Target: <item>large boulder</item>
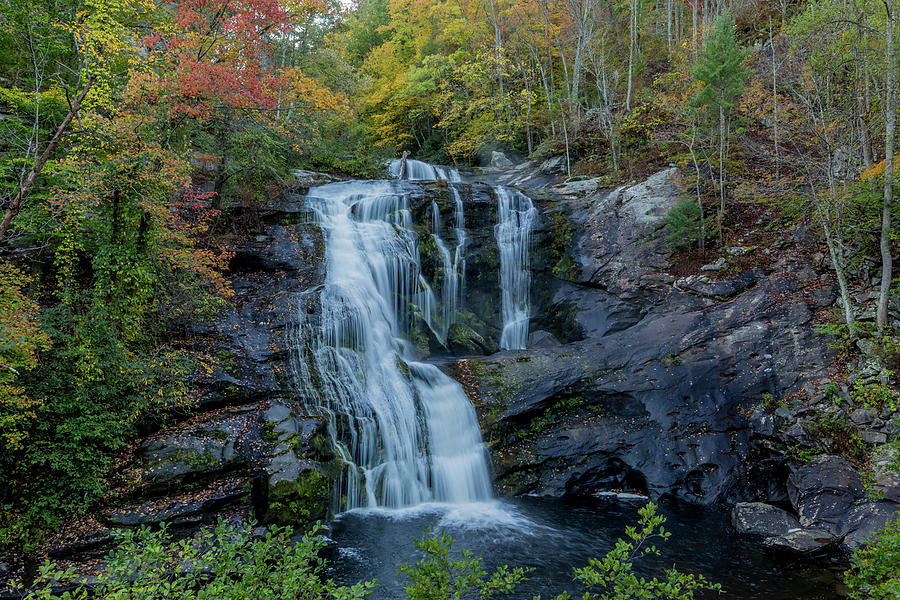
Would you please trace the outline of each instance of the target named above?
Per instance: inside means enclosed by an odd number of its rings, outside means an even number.
[[[737,503],[732,509],[731,518],[733,527],[740,533],[759,535],[770,537],[784,536],[793,531],[801,528],[799,520],[793,515],[782,509],[768,504],[757,502]]]
[[[321,432],[322,423],[317,419],[307,417],[289,401],[274,402],[263,414],[264,427],[270,448],[264,469],[265,488],[259,512],[264,520],[291,524],[306,528],[315,521],[326,517],[331,507],[331,493],[334,480],[333,473],[339,466],[330,467],[333,457],[330,446]]]
[[[872,467],[874,474],[873,490],[885,500],[900,503],[900,471],[896,465],[900,465],[900,448],[893,446],[883,446],[872,456]]]
[[[245,467],[254,460],[257,453],[253,436],[247,435],[248,430],[254,427],[258,417],[255,405],[229,409],[206,417],[202,416],[179,427],[166,430],[146,439],[139,445],[135,470],[138,476],[134,494],[139,497],[181,490],[184,485],[214,478]]]
[[[856,502],[842,517],[838,525],[838,531],[845,539],[845,543],[851,547],[867,543],[872,535],[886,526],[889,521],[900,518],[900,505],[893,501],[864,499]]]
[[[798,468],[788,479],[788,491],[790,499],[804,527],[818,527],[837,533],[840,528],[840,523],[844,516],[865,493],[859,472],[843,457],[826,455]]]

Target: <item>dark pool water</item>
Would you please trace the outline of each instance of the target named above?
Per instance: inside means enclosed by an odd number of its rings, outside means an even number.
[[[382,600],[404,599],[403,584],[407,579],[395,570],[405,563],[413,564],[419,557],[413,543],[427,531],[447,533],[456,540],[455,550],[466,548],[484,557],[488,569],[500,564],[533,567],[529,582],[521,586],[512,598],[530,598],[541,593],[545,600],[566,589],[577,598],[583,590],[571,581],[572,568],[586,565],[588,557],[602,557],[623,534],[626,525],[636,522],[640,501],[602,500],[576,504],[554,499],[527,498],[455,507],[428,506],[402,511],[355,511],[341,515],[333,524],[329,551],[330,575],[340,583],[347,584],[374,578],[379,584],[370,598]],[[698,572],[723,585],[727,599],[828,600],[839,598],[840,566],[795,561],[770,554],[753,541],[733,533],[723,510],[663,504],[659,511],[667,517],[666,529],[672,532],[670,540],[660,545],[661,555],[635,564],[640,575],[662,575],[662,569],[673,566],[683,571]]]

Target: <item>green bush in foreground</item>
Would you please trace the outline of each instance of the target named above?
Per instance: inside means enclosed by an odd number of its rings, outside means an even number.
[[[682,573],[673,568],[665,571],[664,579],[638,577],[633,571],[633,561],[659,552],[653,542],[656,538],[664,542],[671,534],[662,527],[666,517],[656,514],[657,506],[649,503],[638,510],[640,518],[637,525],[626,527],[626,539],[619,539],[614,547],[601,559],[590,559],[587,567],[574,570],[574,578],[586,588],[582,600],[692,600],[696,592],[704,590],[722,592],[721,586],[710,582],[700,575]],[[399,569],[412,580],[405,588],[408,600],[452,600],[475,599],[484,600],[513,592],[516,585],[526,580],[527,570],[520,568],[511,569],[502,564],[489,577],[481,565],[481,558],[464,549],[459,559],[449,557],[453,540],[443,534],[417,541],[417,546],[425,555],[425,559],[417,562],[415,566],[405,565]],[[563,591],[554,600],[565,600],[571,597]]]
[[[273,526],[264,536],[254,537],[250,526],[237,526],[221,522],[216,527],[201,531],[196,537],[169,542],[165,526],[156,532],[146,528],[123,533],[117,549],[110,554],[105,572],[100,575],[93,597],[105,600],[239,600],[256,599],[279,600],[318,599],[354,600],[364,597],[374,586],[374,581],[348,586],[339,586],[322,576],[326,561],[320,555],[325,543],[320,533],[323,526],[319,523],[299,541],[291,539],[291,528]],[[90,596],[84,587],[57,595],[52,592],[51,583],[71,581],[72,571],[60,571],[47,562],[41,569],[38,589],[25,596],[25,600],[83,600]]]
[[[319,523],[299,541],[291,539],[291,528],[273,527],[263,536],[252,536],[253,528],[220,522],[217,527],[204,530],[194,537],[171,542],[165,526],[155,532],[147,528],[122,533],[117,548],[108,556],[106,570],[101,574],[91,597],[107,600],[242,600],[246,599],[285,600],[314,599],[356,600],[365,597],[376,584],[372,581],[342,587],[323,577],[326,561],[320,554],[325,544]],[[582,600],[692,600],[698,590],[722,591],[702,576],[666,569],[664,578],[645,579],[634,574],[632,561],[658,552],[652,541],[669,539],[670,533],[663,530],[664,517],[656,514],[656,505],[648,504],[639,510],[639,524],[626,528],[626,535],[601,559],[590,559],[588,566],[574,570],[574,578],[586,588]],[[482,566],[482,558],[465,549],[458,556],[452,553],[453,540],[445,534],[418,539],[416,546],[424,555],[421,561],[398,569],[411,580],[404,586],[408,600],[484,600],[512,593],[532,569],[502,565],[489,574]],[[24,596],[25,600],[86,600],[90,595],[85,587],[55,594],[51,586],[73,581],[73,571],[60,571],[52,563],[44,563],[35,589]],[[564,591],[554,600],[565,600],[571,597]]]
[[[849,589],[849,597],[854,600],[895,600],[900,598],[900,518],[886,524],[884,529],[874,534],[869,545],[854,550],[850,569],[845,573],[845,583]]]

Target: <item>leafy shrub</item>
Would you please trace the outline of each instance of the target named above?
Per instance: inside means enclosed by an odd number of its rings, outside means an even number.
[[[518,584],[527,580],[525,575],[531,569],[512,568],[502,565],[489,575],[482,566],[482,558],[467,550],[462,550],[459,558],[450,558],[454,539],[443,533],[437,536],[426,537],[415,542],[417,548],[426,556],[413,566],[403,565],[398,571],[410,577],[411,582],[404,586],[408,600],[437,600],[471,598],[487,599],[499,594],[511,594]]]
[[[816,420],[806,426],[807,433],[813,437],[828,443],[829,451],[840,455],[859,465],[864,463],[868,454],[868,449],[857,428],[852,425],[843,416],[823,414],[818,416]]]
[[[849,597],[853,600],[894,600],[900,597],[900,518],[887,524],[884,529],[874,534],[868,545],[854,550],[850,569],[845,574],[845,583],[849,589]]]
[[[673,568],[666,570],[664,578],[644,579],[633,572],[633,562],[649,555],[659,555],[653,540],[666,541],[671,534],[662,527],[666,517],[656,514],[657,506],[651,502],[638,510],[639,518],[638,525],[626,527],[626,537],[618,539],[615,546],[601,559],[590,559],[587,567],[574,569],[574,579],[585,587],[584,600],[637,600],[644,599],[665,600],[693,600],[695,592],[706,591],[722,592],[721,586],[710,582],[701,575],[683,573]],[[488,576],[481,565],[481,558],[464,549],[458,559],[449,558],[453,541],[449,536],[442,535],[418,540],[415,546],[425,553],[425,559],[412,566],[405,565],[399,570],[413,580],[405,586],[408,600],[437,600],[477,598],[483,600],[502,594],[511,594],[518,584],[527,580],[527,570],[519,568],[510,569],[503,564]],[[571,597],[564,591],[554,600],[566,600]]]
[[[867,407],[871,407],[881,409],[886,405],[895,411],[898,406],[897,400],[895,399],[893,390],[888,386],[878,383],[874,383],[866,384],[859,380],[854,383],[852,394],[853,400],[857,403]]]
[[[633,573],[633,561],[646,556],[660,554],[652,540],[666,541],[672,534],[664,530],[665,517],[656,514],[656,505],[649,503],[638,510],[640,518],[637,526],[626,527],[626,538],[617,540],[615,547],[602,559],[590,559],[587,567],[575,570],[575,579],[584,585],[588,591],[582,596],[583,600],[599,600],[604,599],[625,600],[646,598],[676,600],[691,600],[698,591],[710,591],[721,592],[721,586],[710,582],[701,575],[683,573],[673,568],[666,570],[664,579],[654,577],[648,580]]]
[[[240,600],[258,598],[293,600],[303,598],[351,600],[361,598],[374,586],[374,582],[359,583],[352,586],[339,586],[323,576],[326,562],[320,555],[325,542],[320,533],[323,527],[320,523],[298,541],[291,538],[292,530],[286,527],[273,527],[263,536],[254,536],[251,525],[238,526],[221,521],[216,527],[203,530],[194,537],[175,541],[171,540],[166,527],[153,531],[147,528],[121,533],[117,548],[109,556],[105,571],[98,578],[92,597],[107,600],[138,598],[145,600]],[[25,595],[25,600],[82,600],[89,596],[84,586],[58,596],[52,592],[52,583],[72,581],[74,572],[61,570],[46,562],[41,568],[38,589]]]

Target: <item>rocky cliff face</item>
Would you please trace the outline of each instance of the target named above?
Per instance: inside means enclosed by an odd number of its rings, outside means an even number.
[[[669,267],[663,217],[679,195],[670,169],[639,185],[562,201],[578,232],[571,241],[577,265],[557,287],[548,314],[537,316],[536,323],[551,323],[571,334],[559,338],[566,343],[460,362],[457,367],[471,379],[470,391],[477,400],[494,457],[498,482],[508,493],[590,494],[613,489],[637,489],[655,498],[669,496],[706,504],[727,497],[742,479],[751,429],[746,417],[765,392],[779,397],[826,373],[831,362],[826,341],[812,330],[813,314],[834,301],[833,291],[801,257],[764,269],[717,277],[700,286],[695,278],[677,279],[664,271]]]
[[[804,553],[825,552],[843,543],[856,544],[897,512],[895,482],[885,471],[875,478],[884,500],[870,500],[857,472],[846,460],[834,457],[804,466],[787,448],[818,454],[823,449],[804,432],[819,413],[841,412],[821,389],[828,385],[835,356],[827,338],[815,331],[816,314],[832,306],[836,296],[831,277],[801,239],[792,239],[790,252],[771,252],[761,227],[719,259],[677,276],[666,243],[665,215],[681,195],[677,169],[667,169],[638,184],[605,191],[600,180],[577,181],[531,192],[541,199],[543,229],[536,234],[545,244],[538,252],[538,273],[543,284],[532,323],[536,327],[529,350],[458,361],[454,368],[478,408],[493,457],[497,487],[507,494],[592,495],[621,490],[638,491],[654,499],[669,497],[695,503],[758,501],[735,509],[736,528],[765,536],[770,547]],[[797,407],[771,412],[760,407],[763,399],[794,396]],[[897,434],[887,414],[877,429],[862,433],[880,441]],[[848,411],[855,410],[845,389],[841,395]],[[831,471],[845,474],[825,484]],[[527,184],[530,176],[520,172],[514,177]],[[791,508],[791,515],[771,503]]]
[[[444,344],[419,322],[413,340],[423,356],[441,357],[475,403],[492,456],[496,487],[502,494],[587,495],[623,490],[705,504],[720,501],[759,501],[734,517],[739,529],[764,534],[774,547],[821,548],[842,536],[859,539],[896,509],[896,482],[886,476],[884,501],[868,501],[851,477],[842,488],[840,506],[823,507],[834,493],[780,452],[795,416],[760,411],[762,397],[783,398],[831,374],[832,350],[813,326],[817,314],[836,300],[829,276],[802,250],[777,257],[754,255],[753,243],[731,249],[727,257],[694,273],[674,275],[665,240],[664,216],[680,195],[676,170],[668,169],[639,184],[606,191],[599,179],[531,190],[540,212],[533,245],[532,328],[528,350],[499,354],[499,254],[494,236],[498,205],[489,185],[460,184],[469,238],[464,308]],[[216,359],[216,368],[198,375],[196,408],[185,421],[141,440],[132,456],[123,457],[123,485],[86,532],[61,538],[53,556],[93,557],[107,546],[111,529],[170,521],[188,528],[228,514],[303,525],[328,514],[337,466],[317,415],[308,414],[289,374],[297,310],[315,314],[315,292],[324,280],[324,241],[318,227],[308,223],[301,194],[289,194],[252,215],[259,233],[235,245],[230,277],[236,297],[215,323],[196,326],[196,350]],[[434,202],[444,223],[452,223],[453,205],[446,183],[411,183],[410,209],[418,231],[424,278],[436,283],[443,275],[429,234]],[[778,513],[773,503],[791,507],[795,515]],[[803,534],[791,533],[796,520]]]

